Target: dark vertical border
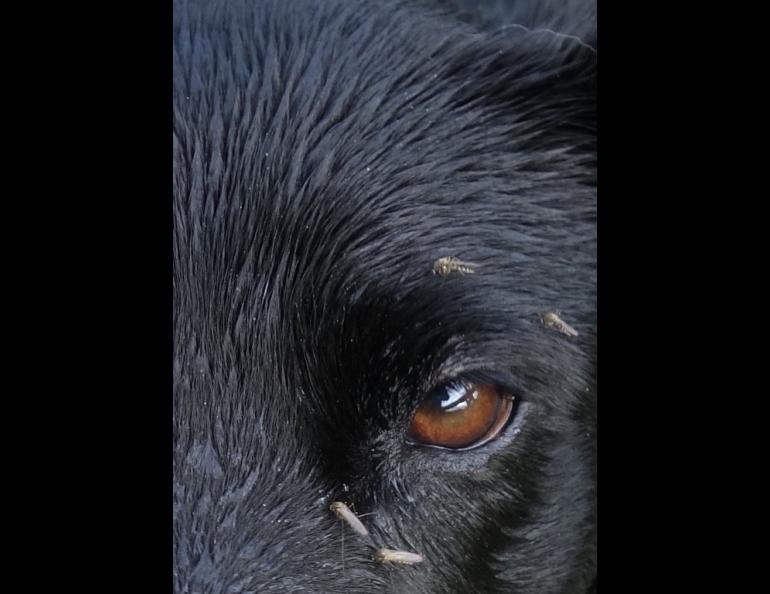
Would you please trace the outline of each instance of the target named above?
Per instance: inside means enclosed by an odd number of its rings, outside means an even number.
[[[74,322],[68,331],[64,356],[72,359],[65,367],[68,403],[78,403],[69,412],[74,422],[67,421],[66,446],[74,445],[77,450],[54,458],[64,471],[57,488],[68,492],[67,506],[51,500],[68,524],[64,539],[57,540],[65,555],[74,556],[68,567],[99,591],[172,592],[172,368],[173,348],[172,325],[172,1],[146,4],[111,4],[84,11],[79,27],[66,26],[67,43],[78,44],[77,56],[67,60],[66,78],[56,86],[58,94],[70,96],[73,108],[59,114],[69,122],[63,156],[73,177],[60,194],[68,215],[59,222],[76,252],[65,259],[69,268],[59,291],[72,294],[73,307],[59,311]],[[94,534],[80,534],[93,521]]]
[[[699,449],[707,442],[690,437],[703,409],[719,409],[715,394],[693,387],[697,377],[710,375],[710,369],[686,369],[695,351],[689,341],[698,329],[692,320],[708,320],[697,309],[706,295],[690,295],[692,272],[700,264],[693,240],[709,192],[700,187],[714,172],[702,166],[703,136],[710,130],[713,111],[701,112],[721,74],[708,48],[728,46],[721,36],[726,28],[703,25],[704,17],[730,13],[693,5],[634,3],[598,0],[598,362],[597,386],[601,424],[600,473],[601,497],[598,547],[604,592],[688,590],[712,568],[682,569],[683,561],[694,550],[683,532],[687,518],[705,492],[682,496],[699,454],[684,454],[680,447]],[[699,517],[711,528],[713,509]],[[702,89],[694,82],[701,76],[711,89]]]

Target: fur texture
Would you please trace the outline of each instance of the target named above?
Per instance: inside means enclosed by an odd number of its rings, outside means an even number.
[[[535,593],[586,592],[596,576],[595,363],[596,310],[595,27],[593,3],[515,1],[510,3],[384,2],[341,0],[174,0],[174,586],[176,592],[231,594],[251,592]],[[510,388],[524,403],[498,439],[472,451],[456,452],[411,446],[405,438],[411,415],[431,389],[455,377],[475,374]],[[425,561],[413,566],[376,564],[371,546],[344,525],[328,508],[339,499],[360,513],[375,545],[419,553]],[[440,256],[474,262],[474,274],[438,276],[431,269]],[[555,310],[579,335],[569,336],[543,325],[542,315]]]

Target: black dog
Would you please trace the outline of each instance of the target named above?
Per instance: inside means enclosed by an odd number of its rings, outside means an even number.
[[[429,1],[385,2],[343,0],[180,0],[174,4],[174,382],[174,582],[176,593],[346,592],[350,593],[587,592],[596,577],[595,262],[595,24],[593,4],[519,1],[476,7]],[[344,502],[366,528],[357,532],[329,509],[333,502]]]

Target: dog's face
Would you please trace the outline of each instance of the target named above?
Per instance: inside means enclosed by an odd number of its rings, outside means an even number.
[[[489,35],[422,5],[253,1],[174,6],[174,333],[174,579],[176,592],[585,592],[595,575],[595,53],[567,38],[523,31]],[[338,500],[358,514],[369,535],[359,535],[329,509]],[[422,561],[411,566],[384,562],[375,554],[380,547],[419,554]],[[451,256],[469,265],[433,266]]]

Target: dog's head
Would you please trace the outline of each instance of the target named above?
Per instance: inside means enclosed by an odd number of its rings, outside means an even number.
[[[572,38],[522,29],[485,33],[445,12],[417,5],[303,1],[175,4],[174,59],[174,337],[174,576],[177,592],[584,592],[595,575],[595,52]],[[329,509],[336,500],[348,505],[367,529],[361,536]],[[401,565],[382,561],[381,548],[420,554],[420,563]]]

